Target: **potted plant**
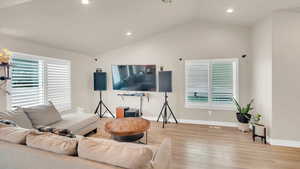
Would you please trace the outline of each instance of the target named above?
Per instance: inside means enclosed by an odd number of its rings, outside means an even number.
[[[12,55],[12,54],[9,50],[4,48],[5,49],[0,49],[0,64],[7,65],[9,64],[10,59]]]
[[[261,121],[263,117],[260,113],[255,113],[252,117],[251,121],[252,129],[253,130],[252,133],[253,141],[257,140],[256,139],[256,137],[260,137],[262,141],[264,141],[265,145],[267,143],[266,138],[267,132],[266,134],[267,130],[266,127],[263,125]]]
[[[239,120],[240,126],[239,124],[239,129],[243,131],[249,131],[249,123],[251,119],[252,115],[250,113],[252,109],[253,111],[253,109],[252,105],[254,100],[253,99],[244,107],[241,106],[235,98],[233,98],[233,101],[235,105],[238,112],[236,114],[238,122]]]
[[[252,124],[260,124],[261,118],[262,120],[262,115],[260,113],[256,113],[252,118]]]

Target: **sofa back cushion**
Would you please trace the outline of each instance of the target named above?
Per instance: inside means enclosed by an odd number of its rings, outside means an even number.
[[[33,130],[21,128],[19,127],[0,127],[0,140],[2,141],[6,141],[11,143],[20,144],[25,144],[26,140],[26,136],[30,134]]]
[[[8,114],[7,112],[0,112],[0,120],[12,120],[9,118],[11,118]]]
[[[66,155],[76,155],[77,153],[78,138],[71,138],[63,136],[61,136],[51,133],[34,132],[28,135],[27,134],[26,142],[27,146],[34,148],[36,148],[42,150],[56,153]]]
[[[61,121],[62,119],[60,114],[51,102],[50,101],[48,105],[40,105],[27,108],[23,108],[24,111],[27,115],[31,121],[34,127],[39,126],[45,126],[50,125],[57,122]]]
[[[68,156],[55,153],[41,150],[22,145],[15,144],[6,142],[0,141],[0,169],[124,169],[122,168],[116,167],[109,165],[79,158],[74,156]]]
[[[8,112],[0,112],[0,119],[12,120],[13,121],[19,126],[23,128],[30,129],[32,129],[33,128],[32,123],[28,117],[25,113],[22,108],[16,108],[18,109]]]
[[[111,140],[106,139],[90,138],[83,138],[79,140],[78,151],[78,156],[82,158],[95,161],[112,165],[125,168],[132,169],[139,169],[149,164],[153,156],[152,150],[146,146],[132,143],[122,143]]]
[[[166,138],[159,147],[156,153],[155,153],[153,161],[151,162],[154,169],[169,169],[171,164],[172,157],[171,148],[171,140],[170,138]]]

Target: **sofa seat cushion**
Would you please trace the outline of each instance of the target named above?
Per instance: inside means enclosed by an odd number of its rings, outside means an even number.
[[[76,155],[77,153],[77,149],[78,139],[76,138],[71,138],[63,136],[61,136],[51,133],[34,132],[26,136],[26,144],[27,146],[43,150],[65,155]]]
[[[62,115],[62,121],[59,122],[54,124],[50,125],[51,127],[63,129],[67,129],[71,131],[75,134],[80,130],[91,124],[96,122],[99,119],[94,114],[82,113],[70,113]]]
[[[151,149],[147,146],[131,143],[123,143],[112,140],[96,138],[83,138],[79,140],[78,149],[78,156],[81,158],[108,164],[129,169],[138,169],[145,168],[149,164],[153,157],[153,153]]]

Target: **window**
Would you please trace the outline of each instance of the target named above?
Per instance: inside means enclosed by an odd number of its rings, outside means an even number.
[[[13,67],[12,68],[12,76],[10,92],[11,93],[10,98],[10,106],[13,107],[19,106],[24,107],[30,106],[39,105],[44,103],[44,98],[45,94],[44,89],[44,83],[43,62],[41,61],[36,60],[24,59],[14,57],[12,60]]]
[[[57,109],[62,110],[67,110],[71,109],[71,93],[70,68],[70,64],[66,61],[48,61],[46,64],[47,84],[46,82],[47,100],[54,102],[53,103]]]
[[[11,71],[12,75],[12,79],[9,86],[10,94],[8,100],[8,109],[12,109],[18,106],[23,107],[27,107],[44,104],[51,100],[58,110],[62,111],[67,110],[71,108],[71,85],[70,66],[70,62],[66,60],[48,58],[46,57],[41,57],[18,53],[13,53],[12,64],[13,66]]]
[[[219,109],[233,109],[232,97],[238,98],[238,59],[220,59],[218,60],[190,60],[186,61],[186,65],[185,71],[186,75],[186,89],[185,106],[188,108],[196,108]]]

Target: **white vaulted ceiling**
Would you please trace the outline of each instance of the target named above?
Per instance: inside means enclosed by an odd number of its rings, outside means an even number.
[[[90,5],[82,5],[80,0],[26,0],[17,0],[21,3],[13,3],[14,0],[7,4],[8,0],[0,0],[0,34],[4,34],[58,48],[66,49],[84,53],[94,55],[140,40],[156,33],[171,29],[175,26],[197,20],[202,20],[232,24],[250,26],[259,19],[273,12],[271,11],[297,7],[300,6],[300,0],[175,0],[170,4],[165,4],[158,0],[91,0]],[[225,12],[227,8],[233,8],[235,11],[232,15]],[[125,36],[128,31],[132,32],[132,36]]]

